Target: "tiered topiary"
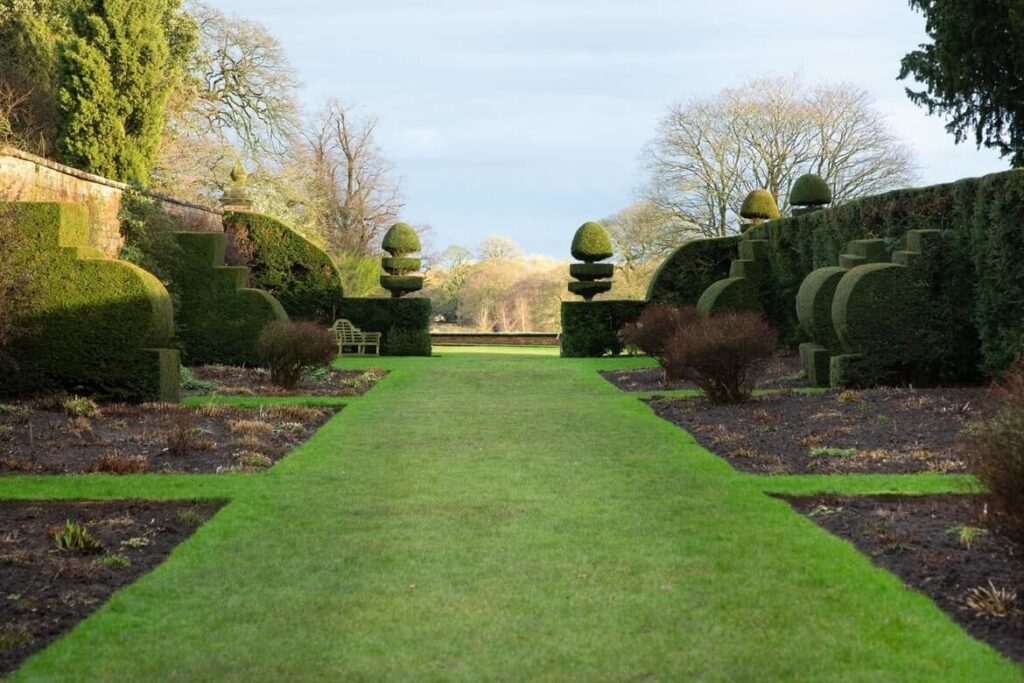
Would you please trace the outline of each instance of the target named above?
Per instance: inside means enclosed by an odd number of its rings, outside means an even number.
[[[825,180],[817,174],[805,174],[796,179],[791,188],[789,202],[792,207],[792,214],[796,216],[820,210],[830,204],[833,199],[831,190]]]
[[[421,268],[421,259],[410,256],[421,250],[422,246],[419,238],[412,226],[405,223],[397,223],[388,230],[383,240],[382,247],[390,256],[382,258],[382,265],[387,274],[380,276],[381,286],[391,292],[392,298],[399,298],[405,295],[422,289],[424,279],[422,275],[412,275]]]
[[[252,207],[252,202],[247,188],[248,178],[248,173],[240,162],[236,162],[230,174],[232,184],[221,199],[221,203],[226,211],[249,211]]]
[[[773,220],[780,217],[780,212],[773,195],[766,189],[756,189],[745,197],[740,210],[740,216],[745,222],[741,223],[741,232],[745,232],[752,227],[768,220]]]
[[[614,265],[609,263],[598,263],[613,256],[610,237],[605,228],[596,222],[588,222],[581,226],[575,234],[571,247],[572,256],[583,263],[570,264],[570,275],[577,281],[568,283],[568,291],[590,302],[595,295],[609,291],[612,286],[611,279],[614,273]]]

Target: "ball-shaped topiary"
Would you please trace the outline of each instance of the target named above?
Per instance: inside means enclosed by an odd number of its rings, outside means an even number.
[[[574,235],[571,247],[571,252],[573,257],[586,263],[595,263],[611,257],[613,253],[610,237],[606,229],[597,222],[588,222],[581,226]]]
[[[756,189],[746,196],[741,207],[740,216],[745,219],[757,221],[768,220],[772,220],[780,217],[779,209],[771,192],[766,189]]]
[[[818,207],[827,205],[832,202],[832,192],[825,180],[817,174],[805,174],[796,179],[791,188],[789,201],[792,206],[805,207]]]
[[[388,231],[385,235],[381,247],[393,257],[403,257],[420,251],[422,247],[420,240],[413,227],[405,223],[395,223]]]

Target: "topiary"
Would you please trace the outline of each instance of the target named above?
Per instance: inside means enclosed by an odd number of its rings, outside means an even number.
[[[413,227],[409,224],[400,222],[395,224],[388,230],[383,239],[382,248],[393,257],[403,257],[420,251],[422,248],[421,242]]]
[[[743,202],[740,212],[740,216],[745,219],[753,221],[773,220],[780,217],[780,212],[773,196],[767,189],[756,189],[746,196]]]
[[[792,206],[801,207],[818,207],[830,204],[833,198],[831,190],[825,180],[820,175],[810,173],[801,176],[795,180],[791,188],[789,201]]]
[[[611,257],[613,253],[610,237],[606,229],[597,222],[587,222],[580,227],[575,234],[571,246],[571,252],[573,257],[586,263],[595,263]]]
[[[387,274],[380,276],[379,280],[382,287],[391,292],[392,298],[399,298],[407,294],[422,289],[424,278],[419,275],[409,275],[420,269],[422,263],[421,259],[408,257],[422,248],[420,240],[414,229],[406,223],[396,223],[387,232],[382,243],[382,248],[392,256],[382,258],[382,265]]]

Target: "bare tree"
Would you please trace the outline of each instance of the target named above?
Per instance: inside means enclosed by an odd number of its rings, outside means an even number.
[[[373,139],[378,121],[373,117],[361,118],[354,115],[352,109],[335,100],[329,100],[303,133],[310,167],[309,207],[310,219],[333,253],[371,254],[386,228],[396,221],[403,206],[399,184],[391,176],[392,168]]]
[[[490,235],[483,239],[478,247],[477,252],[479,259],[483,260],[494,259],[514,260],[523,256],[523,251],[515,241],[501,236]]]
[[[186,198],[209,201],[217,198],[228,181],[228,173],[238,159],[253,173],[253,184],[265,183],[269,175],[281,176],[283,168],[290,163],[300,120],[297,96],[300,83],[278,40],[257,22],[224,13],[200,0],[194,0],[186,6],[199,28],[199,48],[194,52],[189,68],[189,76],[171,96],[167,109],[168,116],[156,167],[150,180],[153,187]],[[266,191],[279,191],[277,187],[266,187]]]
[[[657,136],[643,150],[650,177],[645,199],[674,218],[685,233],[692,228],[693,236],[722,236],[737,229],[737,211],[747,193],[762,186],[772,192],[784,211],[788,209],[788,191],[794,179],[805,172],[820,173],[832,187],[837,202],[908,185],[915,179],[914,153],[896,137],[866,90],[848,83],[807,88],[796,78],[755,78],[741,88],[727,89],[710,99],[697,99],[673,105],[658,126]]]

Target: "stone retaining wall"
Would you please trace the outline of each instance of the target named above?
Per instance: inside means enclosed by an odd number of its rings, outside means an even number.
[[[67,202],[81,204],[87,208],[90,222],[90,245],[114,257],[122,245],[118,217],[123,192],[128,189],[128,185],[80,171],[10,147],[0,147],[0,201]],[[182,228],[192,231],[223,232],[222,210],[201,206],[167,196],[153,194],[161,200],[164,211],[181,222]]]

